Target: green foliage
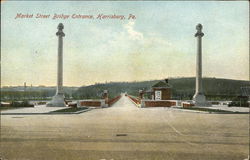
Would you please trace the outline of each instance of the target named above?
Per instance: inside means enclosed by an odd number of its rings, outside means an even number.
[[[246,107],[249,107],[248,98],[247,97],[243,97],[237,96],[239,97],[235,97],[231,100],[233,101],[228,105],[231,106]]]
[[[28,103],[28,101],[13,101],[12,103],[11,101],[11,106],[14,107],[34,107],[34,105]]]
[[[1,99],[4,100],[18,100],[31,99],[35,99],[44,100],[53,95],[54,93],[55,95],[55,91],[48,90],[45,90],[41,91],[24,91],[26,92],[22,91],[1,91]]]
[[[113,98],[117,96],[121,93],[127,92],[130,95],[138,96],[139,92],[138,91],[142,89],[147,91],[151,89],[151,87],[160,80],[151,80],[153,81],[133,82],[113,82],[80,87],[78,89],[75,87],[64,87],[64,90],[66,99],[101,99],[103,95],[103,90],[108,90],[109,94],[109,98]],[[208,100],[232,100],[232,98],[241,95],[241,87],[249,86],[249,82],[245,81],[225,79],[207,78],[203,78],[203,83],[204,91]],[[23,91],[14,90],[16,88],[1,88],[1,101],[16,100],[27,100],[25,99],[34,100],[49,100],[54,95],[56,91],[56,87],[36,87],[28,88],[25,92],[23,88],[19,87],[18,89]],[[176,99],[187,100],[192,98],[195,92],[195,78],[170,78],[169,83],[172,88],[172,99]],[[150,94],[146,94],[145,97],[150,98]]]
[[[36,87],[28,88],[25,92],[23,87],[9,87],[7,88],[1,88],[1,99],[2,101],[6,101],[11,100],[11,101],[33,100],[47,100],[51,99],[51,97],[55,95],[56,92],[56,88],[54,87]],[[72,95],[73,91],[74,93],[76,89],[76,87],[64,87],[64,91],[66,99],[70,99]]]
[[[73,92],[73,96],[82,99],[86,99],[93,98],[91,99],[101,98],[104,90],[109,90],[109,97],[114,97],[122,92],[126,92],[130,95],[138,96],[139,92],[138,91],[142,89],[146,90],[150,90],[153,85],[160,80],[152,80],[154,81],[132,82],[114,82],[103,84],[98,84],[89,86],[85,86],[81,87],[74,93]],[[248,81],[233,80],[225,79],[207,78],[203,78],[204,91],[206,95],[208,100],[230,100],[236,96],[241,95],[240,87],[246,86],[250,85]],[[192,98],[195,92],[195,78],[172,78],[168,80],[172,88],[172,99],[176,99],[187,100]],[[151,98],[148,93],[145,97]]]
[[[71,108],[67,108],[59,110],[53,111],[53,113],[56,112],[65,112],[63,113],[68,112],[75,112],[84,110],[89,109],[87,107],[75,108],[77,107],[73,107]]]
[[[150,89],[150,87],[155,81],[147,81],[143,82],[114,82],[103,84],[97,84],[89,86],[80,87],[74,94],[73,92],[73,97],[76,97],[82,99],[98,99],[102,98],[103,92],[104,90],[108,90],[108,92],[109,98],[113,98],[120,94],[121,93],[127,92],[129,94],[134,95],[138,95],[138,90],[141,89]]]

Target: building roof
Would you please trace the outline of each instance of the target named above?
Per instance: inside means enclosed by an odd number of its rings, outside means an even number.
[[[152,88],[171,88],[171,87],[168,83],[161,81],[159,81],[159,82],[153,85]]]

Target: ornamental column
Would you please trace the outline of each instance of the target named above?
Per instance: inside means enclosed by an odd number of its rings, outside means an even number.
[[[61,23],[57,26],[58,32],[56,34],[58,37],[58,52],[57,69],[57,88],[55,96],[52,99],[47,105],[49,107],[65,107],[66,105],[65,106],[63,87],[63,38],[65,35],[63,31],[64,27],[65,26]]]
[[[204,33],[202,31],[202,25],[200,24],[199,23],[196,27],[197,33],[196,31],[195,37],[197,37],[197,49],[196,66],[196,91],[194,97],[193,95],[193,99],[194,101],[196,106],[202,106],[207,104],[205,96],[203,92],[202,83],[202,38],[204,35]]]

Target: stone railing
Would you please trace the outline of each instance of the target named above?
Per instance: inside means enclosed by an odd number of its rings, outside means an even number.
[[[141,103],[141,107],[166,107],[177,106],[178,104],[179,103],[175,100],[142,100]]]
[[[101,99],[93,100],[90,99],[86,100],[81,100],[77,101],[77,107],[94,107],[101,108],[111,106],[118,101],[121,97],[121,95],[117,96],[114,98],[108,100],[108,102],[105,102],[105,99]]]
[[[101,100],[103,99],[99,100],[80,100],[77,102],[77,106],[80,107],[104,107],[108,106],[105,104],[105,100]]]
[[[139,98],[129,95],[126,96],[135,104],[135,105],[139,107],[141,103],[141,100]]]
[[[193,102],[189,101],[183,101],[185,102],[181,102],[181,106],[184,108],[195,106],[195,104]]]

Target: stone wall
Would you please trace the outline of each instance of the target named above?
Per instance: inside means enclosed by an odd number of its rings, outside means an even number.
[[[177,104],[177,102],[176,101],[162,100],[156,100],[158,101],[154,100],[142,100],[142,107],[167,107],[176,106]]]
[[[79,101],[78,102],[78,106],[79,106],[82,107],[80,106],[91,107],[105,107],[105,100],[81,100]]]
[[[195,106],[194,103],[188,102],[182,102],[182,104],[181,104],[183,108],[185,108]]]
[[[108,100],[108,106],[111,106],[118,101],[121,97],[121,95],[118,96],[112,99]]]
[[[130,100],[131,100],[137,105],[141,104],[141,100],[138,98],[128,95],[127,95]]]
[[[96,100],[79,100],[77,104],[79,104],[76,106],[80,107],[84,106],[85,107],[107,107],[112,105],[118,101],[121,97],[121,95],[119,95],[112,99],[108,99],[108,102],[107,99],[108,98]]]

